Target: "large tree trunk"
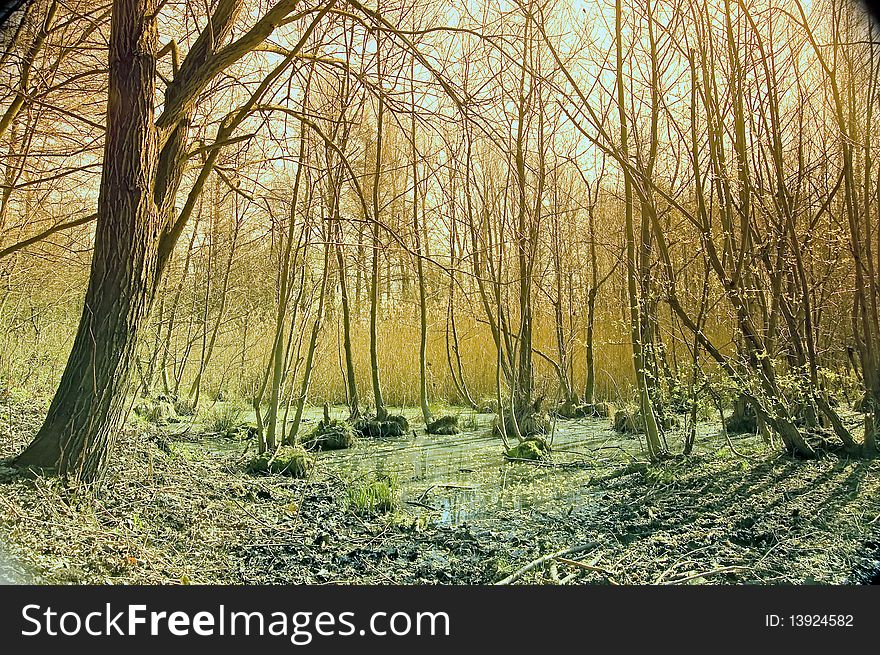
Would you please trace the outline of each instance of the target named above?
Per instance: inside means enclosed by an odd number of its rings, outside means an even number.
[[[153,193],[158,148],[154,122],[157,36],[155,0],[114,0],[109,45],[109,92],[104,161],[98,205],[99,211],[90,279],[80,324],[65,371],[44,423],[33,442],[19,457],[16,463],[56,470],[66,478],[90,482],[102,473],[106,457],[125,416],[130,373],[139,334],[147,316],[156,285],[159,219]]]

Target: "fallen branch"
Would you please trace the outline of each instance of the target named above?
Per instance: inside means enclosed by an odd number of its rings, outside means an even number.
[[[440,508],[418,501],[407,500],[405,503],[406,504],[423,508],[433,511],[440,511]]]
[[[554,468],[555,464],[545,461],[532,459],[520,458],[509,457],[505,455],[505,460],[509,462],[517,462],[524,463],[536,466],[545,467],[549,467]]]
[[[667,585],[671,585],[678,584],[698,578],[703,578],[717,574],[742,571],[751,570],[749,567],[735,566],[727,566],[700,573],[693,574],[685,577],[667,581],[662,584]]]
[[[538,558],[530,562],[505,578],[495,583],[497,585],[506,585],[519,579],[526,573],[547,562],[563,556],[579,553],[597,547],[599,542],[591,542],[582,545],[558,551]]]
[[[560,556],[557,561],[564,564],[576,567],[586,570],[601,573],[609,577],[615,577],[615,572],[603,567],[593,565],[575,560],[568,559]]]
[[[540,467],[560,469],[584,469],[593,468],[593,464],[584,460],[577,462],[552,462],[530,459],[509,457],[505,456],[506,461],[511,462],[518,462]]]

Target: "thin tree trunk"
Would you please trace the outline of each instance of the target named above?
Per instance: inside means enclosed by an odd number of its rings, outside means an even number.
[[[641,323],[640,301],[637,282],[635,240],[633,214],[633,190],[629,169],[624,168],[625,220],[627,279],[627,286],[630,314],[631,339],[640,410],[646,433],[646,442],[649,457],[654,461],[664,455],[658,427],[650,394],[647,386],[644,351],[642,341],[643,329]],[[623,157],[628,159],[628,132],[624,98],[622,25],[622,0],[616,0],[615,23],[615,31],[617,66],[617,94],[620,125],[621,151]]]
[[[418,153],[416,145],[416,124],[415,113],[411,113],[411,159],[413,187],[412,225],[415,242],[414,246],[418,281],[419,299],[420,346],[419,351],[419,397],[423,418],[426,426],[434,420],[428,405],[427,374],[427,310],[425,281],[422,254],[422,241],[419,222],[419,186]],[[415,92],[413,86],[411,95],[413,104],[415,104]],[[414,83],[414,62],[411,66],[411,75]]]
[[[330,271],[331,251],[328,235],[324,235],[325,242],[323,268],[317,311],[312,329],[303,370],[303,376],[300,391],[296,403],[296,410],[287,438],[289,444],[295,443],[299,430],[310,384],[316,350],[324,315],[326,293]]]
[[[384,420],[387,415],[381,388],[378,352],[378,311],[379,299],[380,221],[380,192],[382,161],[383,135],[383,124],[385,108],[384,94],[380,92],[378,99],[375,165],[373,173],[372,198],[372,265],[370,295],[370,349],[371,377],[373,389],[376,416],[379,421]],[[377,41],[377,55],[379,58],[380,78],[381,80],[381,43]]]
[[[336,248],[336,260],[339,277],[340,291],[340,297],[342,309],[343,346],[345,363],[347,391],[349,410],[349,421],[355,421],[360,417],[359,398],[353,360],[353,353],[351,333],[351,314],[350,303],[347,285],[347,278],[343,256],[341,224],[337,221],[335,224],[337,237]]]

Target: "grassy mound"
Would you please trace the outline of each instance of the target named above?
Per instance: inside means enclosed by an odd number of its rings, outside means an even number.
[[[645,421],[640,411],[632,405],[615,411],[612,423],[612,429],[617,432],[623,434],[640,434],[645,432]],[[680,427],[680,421],[674,414],[662,414],[658,413],[655,418],[659,427],[664,430],[671,430]]]
[[[612,422],[612,427],[614,431],[623,434],[632,434],[644,432],[644,421],[640,412],[635,407],[625,407],[615,411]]]
[[[164,425],[180,422],[174,405],[166,396],[160,396],[154,399],[148,398],[144,398],[135,405],[133,409],[135,414],[148,421],[160,425]]]
[[[728,433],[733,434],[755,434],[758,428],[757,417],[751,405],[746,402],[744,398],[740,397],[735,400],[732,414],[725,419],[725,428]]]
[[[497,400],[493,399],[485,399],[479,403],[478,407],[477,412],[481,414],[498,414],[498,404]]]
[[[349,448],[354,444],[354,435],[352,426],[347,422],[343,420],[331,419],[333,420],[321,420],[302,444],[308,450],[337,450]]]
[[[551,421],[547,414],[536,409],[532,406],[527,406],[515,416],[507,409],[503,410],[501,418],[497,414],[493,423],[493,433],[497,436],[502,435],[502,420],[504,432],[509,438],[517,435],[517,426],[520,435],[524,437],[541,436],[547,434],[551,428]]]
[[[353,427],[354,431],[365,437],[372,438],[380,438],[399,437],[408,434],[409,430],[409,424],[407,419],[401,415],[387,415],[383,420],[376,417],[370,417],[364,418],[355,423]]]
[[[316,461],[302,447],[282,445],[278,448],[274,454],[268,452],[257,455],[250,460],[246,466],[246,472],[253,474],[279,474],[301,479],[308,477]]]
[[[562,402],[558,407],[555,414],[562,418],[609,418],[610,410],[608,403],[582,403]]]
[[[454,415],[447,415],[433,421],[426,426],[426,431],[428,434],[441,435],[452,435],[459,434],[461,430],[458,425],[458,416]]]
[[[534,437],[525,440],[505,452],[506,459],[515,460],[549,461],[551,455],[551,448],[547,442],[542,438],[538,437]]]

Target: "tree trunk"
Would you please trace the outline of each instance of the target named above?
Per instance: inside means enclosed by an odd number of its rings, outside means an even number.
[[[109,93],[103,170],[100,188],[94,253],[82,316],[69,359],[45,420],[35,439],[17,459],[17,464],[56,470],[67,479],[92,482],[103,472],[106,457],[126,415],[127,393],[137,342],[155,294],[160,223],[153,195],[158,146],[154,123],[157,34],[155,0],[114,0],[109,45]]]
[[[419,314],[420,336],[419,362],[420,402],[424,422],[427,427],[433,420],[428,404],[427,379],[427,310],[425,277],[422,256],[422,242],[419,223],[419,191],[418,154],[416,146],[416,124],[415,113],[411,113],[411,123],[413,195],[412,220],[419,295]],[[415,103],[415,93],[413,87],[412,94],[413,103]],[[414,68],[410,69],[414,79]]]
[[[303,366],[303,376],[299,394],[296,400],[296,411],[287,438],[287,443],[293,445],[296,441],[300,426],[307,397],[314,365],[314,357],[316,352],[324,314],[325,301],[331,263],[331,245],[328,237],[324,237],[325,242],[323,268],[317,311],[311,333],[305,362]]]
[[[373,387],[376,416],[378,420],[384,420],[387,415],[381,389],[380,373],[378,355],[378,319],[379,289],[380,227],[379,223],[380,215],[380,190],[382,162],[384,103],[384,95],[380,94],[378,99],[375,168],[373,174],[372,203],[372,258],[370,296],[370,348],[371,378]],[[377,42],[377,53],[380,53],[381,44]],[[379,67],[381,73],[381,61]]]
[[[638,291],[637,270],[637,258],[633,214],[633,197],[632,182],[629,170],[624,167],[626,255],[630,327],[634,366],[637,385],[640,412],[645,424],[647,449],[650,459],[656,460],[665,454],[646,378],[646,367],[644,346],[642,339],[644,328],[641,324],[641,302]],[[628,159],[628,132],[624,101],[622,30],[622,9],[621,0],[616,1],[616,24],[615,29],[616,41],[617,81],[618,108],[620,121],[621,154]]]
[[[276,320],[275,338],[270,358],[271,378],[270,397],[266,425],[267,432],[266,439],[267,443],[275,444],[282,382],[285,366],[285,344],[284,340],[285,318],[288,311],[291,263],[296,222],[296,209],[299,198],[299,192],[304,164],[305,140],[304,130],[300,137],[297,170],[294,181],[284,250],[281,256],[280,287]],[[303,226],[300,239],[307,229]],[[293,332],[293,323],[291,323],[291,335]],[[294,306],[293,313],[298,310]]]
[[[353,359],[353,352],[351,336],[351,315],[346,273],[342,250],[343,237],[340,224],[336,221],[336,242],[335,247],[340,289],[340,295],[342,310],[343,344],[348,395],[349,415],[349,420],[353,421],[360,417],[359,399]]]

